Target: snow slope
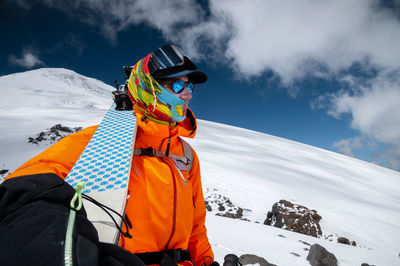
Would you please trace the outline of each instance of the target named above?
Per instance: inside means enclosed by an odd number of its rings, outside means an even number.
[[[60,123],[72,127],[87,126],[99,123],[112,102],[110,95],[114,88],[100,81],[85,77],[67,69],[43,68],[41,69],[13,74],[0,77],[0,88],[2,95],[0,99],[0,145],[1,149],[0,160],[0,168],[14,169],[44,148],[26,144],[27,139],[44,130]]]
[[[240,254],[251,253],[265,257],[269,262],[279,265],[309,265],[305,259],[308,253],[302,249],[306,246],[297,240],[302,240],[311,244],[319,243],[335,254],[342,265],[360,265],[364,262],[377,265],[399,265],[400,223],[400,173],[346,156],[288,140],[240,128],[200,120],[197,138],[191,141],[200,158],[203,181],[207,197],[207,191],[220,194],[230,199],[234,204],[247,209],[245,217],[257,224],[240,221],[219,221],[224,218],[209,218],[210,238],[214,245],[224,247],[227,251],[232,250]],[[339,236],[344,236],[357,243],[358,247],[352,247],[287,232],[262,225],[273,204],[281,199],[285,199],[315,209],[322,216],[321,227],[325,236],[332,235],[334,240]],[[276,237],[280,234],[288,236],[289,240]],[[291,255],[291,251],[300,254],[301,258]],[[235,234],[230,240],[226,239],[230,234]]]
[[[205,196],[221,195],[230,199],[232,203],[245,209],[245,216],[250,222],[219,217],[209,213],[207,220],[208,234],[218,261],[222,262],[225,254],[233,252],[239,255],[247,253],[263,256],[271,263],[279,265],[310,265],[306,260],[308,244],[318,243],[336,255],[341,265],[359,265],[366,263],[377,265],[400,265],[400,173],[339,154],[265,134],[206,121],[199,120],[197,137],[190,141],[200,158]],[[46,144],[35,145],[26,143],[28,138],[58,123],[72,127],[87,126],[99,123],[112,101],[110,95],[113,88],[99,81],[82,76],[70,70],[47,68],[0,77],[0,87],[3,96],[0,100],[0,169],[13,170],[28,159],[46,148]],[[325,237],[335,240],[340,235],[358,243],[356,247],[335,243],[324,238],[319,239],[263,225],[267,213],[275,202],[281,199],[289,200],[316,210],[322,216],[321,225]]]

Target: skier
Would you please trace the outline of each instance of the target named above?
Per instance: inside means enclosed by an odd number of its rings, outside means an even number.
[[[129,93],[137,118],[138,128],[128,190],[128,199],[126,205],[126,213],[132,222],[133,231],[131,239],[121,236],[119,244],[126,250],[135,254],[147,264],[160,264],[163,257],[167,253],[175,263],[186,265],[193,263],[197,265],[217,265],[207,235],[205,224],[206,211],[201,182],[199,161],[195,152],[190,148],[191,160],[185,165],[175,160],[176,156],[185,157],[184,147],[188,145],[180,137],[194,138],[197,126],[196,119],[188,105],[194,90],[194,84],[203,83],[207,80],[207,75],[199,70],[177,45],[164,45],[137,62],[134,66],[130,75],[128,85]],[[56,174],[64,180],[96,130],[97,126],[93,126],[66,137],[26,163],[9,175],[6,179],[30,175]]]

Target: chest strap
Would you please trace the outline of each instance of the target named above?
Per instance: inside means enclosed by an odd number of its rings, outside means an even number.
[[[183,152],[184,152],[184,156],[176,155],[171,153],[167,156],[177,161],[179,161],[186,165],[187,168],[190,173],[190,171],[192,167],[193,157],[193,152],[191,147],[187,142],[180,138],[179,138],[182,144]],[[134,149],[133,154],[134,155],[154,156],[157,157],[165,157],[167,153],[160,151],[158,151],[151,147],[144,149]]]
[[[174,264],[186,261],[191,261],[190,253],[186,250],[178,249],[174,249],[176,250],[171,250],[156,252],[139,253],[135,253],[135,255],[141,259],[146,265],[151,265],[155,264],[162,265],[168,265],[168,261],[169,260],[164,257],[168,257],[173,260],[172,261]]]

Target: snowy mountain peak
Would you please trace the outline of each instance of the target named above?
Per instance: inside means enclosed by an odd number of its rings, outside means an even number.
[[[98,80],[81,75],[71,70],[60,68],[40,68],[42,69],[33,70],[4,76],[0,77],[0,86],[7,95],[0,100],[0,107],[8,110],[17,107],[55,107],[96,109],[101,108],[107,108],[112,101],[111,96],[111,91],[115,88]]]
[[[83,88],[88,91],[91,91],[98,94],[102,94],[104,92],[104,88],[110,86],[98,80],[81,75],[71,70],[60,68],[43,68],[37,70],[41,76],[53,81],[58,81],[67,85],[71,87],[78,87]],[[112,86],[110,89],[113,90]]]

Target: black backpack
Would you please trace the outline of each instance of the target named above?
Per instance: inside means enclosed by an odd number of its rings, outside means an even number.
[[[43,266],[72,265],[81,266],[85,265],[118,266],[130,265],[135,266],[144,266],[145,264],[135,255],[115,245],[99,242],[97,231],[87,217],[83,207],[78,211],[74,211],[74,220],[70,220],[71,210],[70,203],[75,194],[75,190],[62,179],[54,174],[37,174],[9,179],[0,185],[0,264],[5,266],[24,265],[39,265]],[[67,241],[67,231],[71,233]]]

